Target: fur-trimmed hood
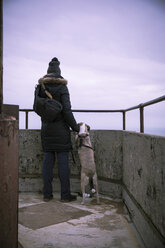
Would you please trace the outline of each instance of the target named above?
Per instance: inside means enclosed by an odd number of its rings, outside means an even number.
[[[50,74],[47,74],[38,80],[38,83],[41,84],[51,83],[62,84],[67,85],[67,80],[63,78],[58,77],[60,78],[55,77],[53,73],[48,73]]]

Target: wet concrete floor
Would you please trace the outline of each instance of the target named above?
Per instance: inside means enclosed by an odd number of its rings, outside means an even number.
[[[112,201],[110,198],[101,196],[100,205],[96,205],[96,198],[87,198],[85,205],[81,205],[81,197],[78,197],[76,201],[68,203],[61,203],[59,194],[54,194],[53,200],[49,202],[44,202],[41,194],[24,193],[19,194],[19,243],[24,248],[88,248],[141,248],[137,235],[127,217],[126,213],[124,213],[122,202],[118,201]]]

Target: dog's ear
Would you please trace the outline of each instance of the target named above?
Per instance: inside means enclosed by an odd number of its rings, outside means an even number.
[[[87,130],[89,133],[90,129],[90,126],[89,125],[85,125],[87,126]]]

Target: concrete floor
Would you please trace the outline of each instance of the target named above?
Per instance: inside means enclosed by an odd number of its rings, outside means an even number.
[[[86,198],[86,205],[81,205],[81,197],[77,197],[77,201],[69,203],[61,203],[59,194],[54,194],[54,199],[47,203],[43,202],[42,195],[29,193],[21,193],[19,196],[19,239],[20,247],[27,248],[82,248],[141,248],[142,246],[139,242],[138,237],[136,233],[123,210],[123,206],[121,202],[117,201],[112,201],[110,198],[101,196],[100,205],[96,205],[96,198]]]

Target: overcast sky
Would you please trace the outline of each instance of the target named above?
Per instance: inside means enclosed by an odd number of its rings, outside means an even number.
[[[72,109],[121,109],[130,107],[153,99],[165,95],[165,1],[157,0],[49,0],[4,0],[4,103],[12,104],[16,104],[23,108],[32,108],[33,102],[34,87],[40,77],[46,74],[48,63],[55,55],[60,60],[61,64],[62,76],[68,80],[68,86],[71,97]],[[145,110],[146,124],[148,128],[164,128],[165,124],[165,101]],[[99,128],[109,128],[107,123],[105,114],[95,118],[91,114],[88,121],[91,126]],[[113,128],[121,126],[121,117],[111,114],[109,122],[114,124]],[[131,117],[128,125],[139,126],[137,122],[138,118]],[[76,114],[77,121],[81,121],[84,117]],[[138,112],[132,114],[139,117]]]

